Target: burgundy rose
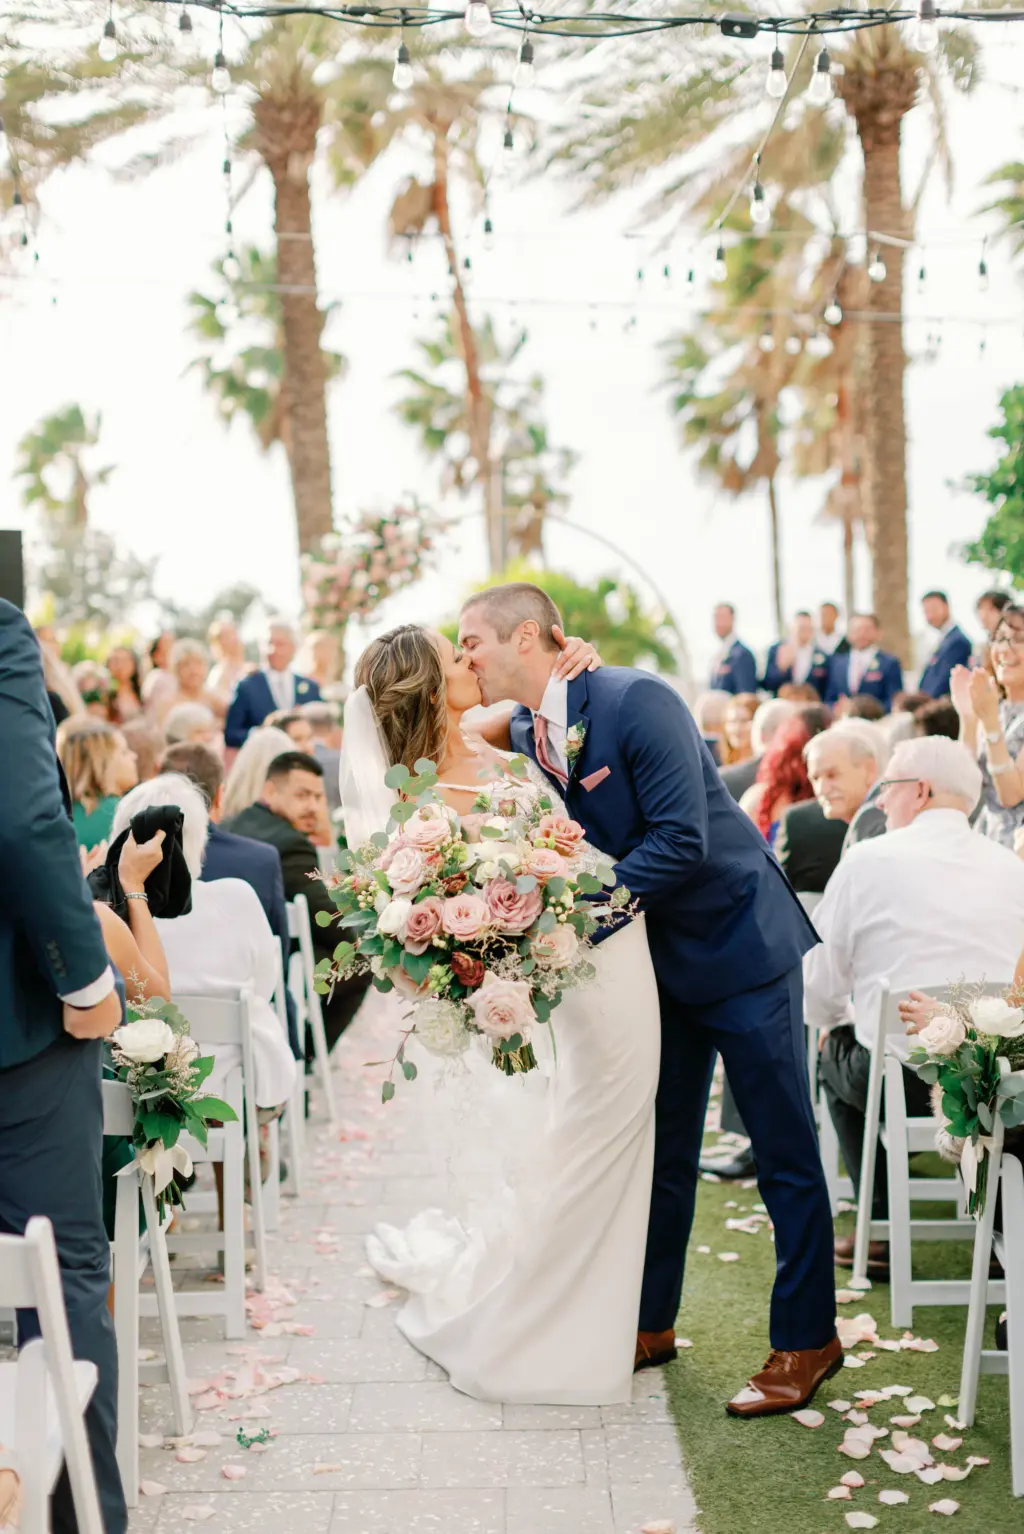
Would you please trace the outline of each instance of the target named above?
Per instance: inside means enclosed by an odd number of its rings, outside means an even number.
[[[518,893],[514,884],[505,879],[499,878],[490,881],[485,890],[485,896],[489,917],[499,931],[509,934],[518,934],[526,931],[541,914],[544,905],[540,889],[536,886],[525,894]]]
[[[404,945],[407,951],[418,955],[424,953],[441,927],[442,908],[440,900],[434,897],[428,897],[414,905],[406,923]]]
[[[468,989],[479,987],[483,980],[485,972],[485,967],[483,961],[461,951],[457,951],[449,958],[449,965],[457,981]]]

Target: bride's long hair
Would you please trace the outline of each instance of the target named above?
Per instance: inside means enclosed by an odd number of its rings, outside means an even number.
[[[391,763],[402,763],[412,771],[417,760],[427,759],[440,766],[447,749],[449,729],[444,672],[440,656],[429,632],[417,625],[403,625],[374,640],[361,655],[355,669],[355,685],[365,687],[381,730]]]

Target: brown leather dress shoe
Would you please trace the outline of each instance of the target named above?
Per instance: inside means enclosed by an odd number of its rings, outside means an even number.
[[[674,1361],[677,1357],[676,1338],[674,1330],[657,1332],[638,1332],[635,1355],[634,1372],[663,1365]]]
[[[872,1278],[887,1279],[889,1275],[889,1247],[886,1241],[871,1241],[869,1245],[868,1254],[867,1275]],[[855,1236],[850,1236],[835,1238],[834,1245],[834,1260],[837,1267],[852,1268],[854,1264]]]
[[[749,1381],[746,1387],[727,1403],[726,1410],[731,1416],[747,1418],[790,1412],[808,1404],[821,1384],[843,1367],[843,1349],[836,1336],[825,1348],[811,1350],[789,1351],[774,1350],[769,1356],[763,1370]]]

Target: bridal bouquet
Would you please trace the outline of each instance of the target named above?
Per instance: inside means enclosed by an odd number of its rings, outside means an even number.
[[[237,1117],[233,1109],[219,1098],[199,1095],[200,1088],[214,1067],[214,1056],[200,1056],[199,1047],[190,1036],[188,1022],[172,1004],[159,997],[127,1004],[127,1021],[110,1036],[115,1077],[129,1086],[135,1110],[133,1142],[140,1168],[153,1179],[154,1194],[161,1217],[167,1204],[182,1204],[183,1200],[174,1172],[190,1177],[194,1168],[190,1157],[178,1140],[184,1131],[206,1146],[209,1121],[231,1122]]]
[[[984,1208],[987,1178],[987,1158],[997,1114],[1008,1129],[1024,1124],[1024,1010],[1013,1004],[1018,998],[1012,994],[1002,997],[967,991],[939,1004],[917,1036],[917,1045],[908,1059],[923,1080],[941,1092],[941,1117],[950,1136],[964,1143],[961,1165],[969,1192],[969,1212],[980,1214]],[[1007,1060],[1012,1074],[1002,1075],[1000,1060]]]
[[[551,800],[526,783],[526,761],[513,757],[506,765],[507,781],[480,795],[471,814],[462,819],[439,798],[435,764],[421,759],[413,775],[403,765],[390,768],[385,782],[399,793],[388,824],[366,845],[343,854],[340,870],[328,883],[341,927],[350,934],[317,969],[317,988],[326,993],[334,979],[367,972],[380,992],[400,991],[411,999],[412,1019],[382,1090],[384,1102],[394,1097],[396,1067],[411,1081],[417,1068],[405,1058],[405,1044],[413,1033],[425,1048],[442,1056],[462,1053],[475,1033],[491,1041],[493,1063],[508,1075],[532,1070],[537,1064],[531,1040],[536,1024],[548,1024],[565,988],[585,985],[596,973],[588,957],[588,940],[601,924],[620,921],[629,901],[628,890],[616,889],[601,908],[588,900],[616,882],[610,865],[587,869],[582,826],[554,812]],[[335,918],[318,912],[317,921],[326,926]]]

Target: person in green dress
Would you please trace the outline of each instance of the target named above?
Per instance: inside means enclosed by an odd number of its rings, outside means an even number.
[[[72,800],[74,828],[79,845],[89,851],[109,839],[115,811],[120,798],[138,783],[138,772],[136,760],[122,733],[107,722],[93,717],[78,716],[65,720],[57,731],[57,749],[69,786]]]

